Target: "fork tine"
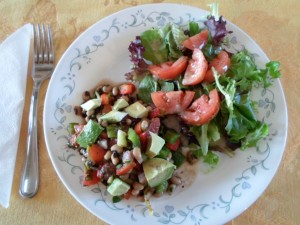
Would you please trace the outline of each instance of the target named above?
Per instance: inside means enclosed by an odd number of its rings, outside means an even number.
[[[49,63],[52,63],[50,64],[54,63],[54,50],[52,37],[52,33],[50,25],[48,25],[48,37],[49,49],[48,47],[49,51]]]
[[[39,24],[37,25],[36,26],[36,42],[35,42],[37,46],[37,63],[43,63],[43,45],[42,41],[43,37],[43,34],[41,30],[41,26]]]
[[[38,39],[37,34],[38,36],[37,32],[36,25],[33,25],[34,39],[34,62],[37,63],[38,63],[38,52],[37,41]]]
[[[45,32],[45,27],[43,23],[41,26],[41,34],[42,50],[42,63],[48,63],[48,58],[49,60],[48,53],[49,55],[48,44],[48,36],[46,30]]]
[[[34,55],[35,63],[40,64],[53,64],[54,62],[54,49],[53,45],[52,34],[50,25],[38,24],[33,26],[34,34]]]

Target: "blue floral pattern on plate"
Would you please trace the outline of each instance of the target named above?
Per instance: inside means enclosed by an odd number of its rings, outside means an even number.
[[[257,103],[260,118],[270,126],[270,134],[255,148],[240,152],[232,159],[222,158],[224,168],[228,168],[228,162],[239,160],[236,172],[223,181],[218,174],[221,168],[216,168],[204,176],[208,177],[214,175],[223,187],[213,193],[210,198],[188,201],[181,196],[187,197],[187,192],[195,193],[195,188],[189,188],[173,197],[167,197],[166,201],[159,201],[154,203],[154,215],[149,215],[147,207],[144,203],[133,200],[119,203],[112,203],[111,198],[102,185],[85,188],[81,188],[83,168],[78,154],[67,147],[68,129],[68,123],[76,120],[73,114],[73,104],[80,104],[79,98],[82,87],[90,90],[90,86],[85,86],[81,84],[84,80],[90,79],[86,73],[89,69],[93,71],[101,61],[99,57],[104,49],[110,47],[112,39],[121,40],[124,34],[132,33],[131,40],[143,30],[157,26],[162,26],[168,23],[175,23],[185,27],[189,21],[196,21],[201,24],[208,12],[187,6],[171,4],[155,4],[131,8],[113,15],[104,20],[100,21],[83,34],[67,51],[67,55],[62,58],[50,82],[45,103],[45,135],[49,154],[56,170],[65,185],[76,199],[94,214],[110,223],[120,223],[119,219],[113,218],[113,214],[125,221],[138,224],[207,224],[224,223],[242,212],[241,206],[245,208],[255,201],[259,195],[251,196],[255,191],[262,193],[274,175],[283,152],[286,136],[286,107],[283,95],[279,81],[275,81],[271,88],[265,89],[258,87],[253,96]],[[256,59],[259,65],[263,65],[268,59],[254,42],[249,37],[236,27],[228,22],[228,28],[234,31],[228,38],[226,47],[230,52],[235,52],[245,48],[249,49]],[[275,121],[279,114],[283,120],[284,130]],[[274,153],[275,143],[281,143],[278,154]],[[261,185],[256,182],[265,176],[270,177]],[[88,201],[80,197],[82,191],[88,197]],[[104,209],[109,212],[109,217],[100,212]],[[215,219],[217,214],[220,219]],[[128,49],[119,49],[123,51]],[[176,198],[180,199],[174,202]]]

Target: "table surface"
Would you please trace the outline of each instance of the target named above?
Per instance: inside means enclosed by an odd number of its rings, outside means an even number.
[[[300,143],[297,138],[300,130],[300,87],[299,77],[300,71],[299,62],[300,56],[299,52],[300,42],[300,2],[296,0],[287,0],[283,1],[273,0],[264,1],[258,0],[220,0],[220,14],[225,15],[226,19],[236,24],[251,36],[261,47],[272,60],[279,60],[282,64],[281,69],[283,75],[281,79],[284,89],[288,106],[289,123],[287,144],[283,158],[277,173],[265,192],[249,209],[227,224],[237,225],[260,224],[276,224],[285,225],[300,224],[300,215],[299,211],[300,193],[299,189],[300,181]],[[25,104],[20,138],[10,205],[8,209],[0,208],[0,224],[6,225],[29,224],[42,224],[46,225],[55,224],[87,224],[102,225],[106,224],[83,208],[69,193],[56,174],[48,156],[43,135],[39,136],[40,181],[39,192],[33,199],[24,199],[19,196],[18,191],[21,170],[25,155],[25,150],[28,122],[27,118],[29,109],[32,81],[28,78]],[[56,63],[67,48],[80,33],[99,20],[113,13],[125,8],[141,4],[166,2],[181,3],[180,0],[167,1],[159,0],[90,0],[86,1],[76,0],[69,1],[51,0],[0,0],[0,42],[17,29],[28,22],[37,23],[50,23],[54,34],[56,58]],[[39,98],[38,115],[38,133],[43,134],[43,125],[42,121],[43,104],[48,82],[42,86]],[[183,3],[205,9],[209,9],[207,5],[214,1],[208,0],[187,0]]]

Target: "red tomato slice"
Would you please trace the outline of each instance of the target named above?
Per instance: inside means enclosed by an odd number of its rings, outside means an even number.
[[[152,109],[151,109],[149,117],[151,118],[155,118],[159,116],[160,115],[160,111],[158,107],[157,109],[156,107]]]
[[[104,105],[108,105],[109,103],[109,95],[105,93],[103,93],[103,95],[102,93],[100,97],[101,99],[101,104]]]
[[[191,91],[184,91],[186,92],[180,91],[171,91],[167,92],[161,91],[157,91],[159,92],[155,92],[151,93],[151,97],[153,102],[156,107],[160,109],[160,114],[164,115],[166,114],[170,114],[179,113],[186,109],[189,106],[193,99],[195,92]]]
[[[124,194],[123,196],[126,200],[130,199],[130,198],[132,194],[132,190],[130,188],[129,191]]]
[[[159,65],[150,65],[148,68],[149,71],[154,75],[155,75],[164,80],[168,80],[177,78],[179,75],[183,73],[187,66],[188,62],[188,57],[184,56],[181,56],[177,61],[173,62],[170,61],[162,63]]]
[[[119,93],[122,95],[132,94],[135,90],[135,85],[131,83],[124,83],[126,84],[121,84],[119,87]]]
[[[191,50],[194,50],[195,48],[199,49],[202,49],[205,44],[207,43],[209,31],[208,30],[204,30],[199,33],[185,40],[182,44],[185,47]]]
[[[130,162],[132,163],[125,164],[120,168],[116,170],[116,175],[121,176],[119,175],[123,175],[131,171],[136,165],[136,163],[134,162]]]
[[[156,92],[152,92],[151,94],[151,98],[155,106],[160,110],[160,114],[162,115],[169,114],[179,113],[186,109],[191,103],[194,97],[195,93],[196,92],[190,91],[185,91],[187,92],[179,91],[158,91]]]
[[[93,170],[90,175],[91,176],[90,179],[87,179],[87,175],[85,173],[83,180],[83,186],[89,186],[99,183],[101,179],[97,176],[97,171],[95,170]]]
[[[150,132],[146,131],[140,134],[139,135],[140,140],[142,149],[144,151],[146,150],[148,142],[147,138],[149,133]]]
[[[207,123],[215,117],[219,111],[220,107],[220,100],[219,95],[216,89],[213,89],[209,94],[209,98],[207,95],[203,95],[194,101],[191,106],[186,110],[180,114],[181,118],[188,124],[195,125],[202,125]]]
[[[166,145],[170,150],[177,151],[178,147],[179,148],[181,142],[179,137],[175,142],[176,143],[171,144],[173,143],[166,143]]]
[[[192,59],[190,59],[189,64],[185,72],[182,82],[183,85],[196,85],[200,83],[204,78],[207,71],[208,65],[207,61],[206,61],[205,57],[200,49],[194,49],[192,57]]]
[[[139,135],[140,134],[144,131],[143,130],[141,126],[142,121],[139,121],[134,127],[135,132]]]
[[[214,82],[215,80],[212,69],[213,66],[217,72],[221,75],[225,73],[228,69],[231,64],[230,58],[227,52],[225,51],[221,51],[217,56],[217,57],[210,62],[209,65],[208,69],[205,76],[204,81],[209,82]]]
[[[96,144],[91,144],[93,145],[89,146],[87,150],[88,150],[88,155],[91,160],[97,164],[99,164],[103,159],[106,152],[100,145]]]

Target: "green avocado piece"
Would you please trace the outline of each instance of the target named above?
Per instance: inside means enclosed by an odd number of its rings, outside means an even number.
[[[129,185],[120,179],[119,178],[115,178],[111,184],[109,185],[107,189],[108,193],[109,193],[113,196],[120,196],[126,193],[130,189],[130,185]]]
[[[136,102],[132,104],[125,108],[125,110],[131,117],[136,118],[142,118],[147,117],[149,111],[144,105],[139,102]]]
[[[108,113],[103,115],[99,117],[101,120],[105,120],[111,123],[113,123],[120,122],[127,114],[128,113],[117,111],[118,110],[113,110],[109,112]]]
[[[146,154],[148,156],[151,158],[155,157],[161,150],[165,144],[165,140],[156,134],[152,132],[149,132],[151,137],[151,144],[147,147]]]
[[[91,99],[86,102],[82,104],[81,103],[81,108],[87,111],[94,109],[95,109],[101,105],[101,99]]]
[[[77,143],[82,147],[86,148],[90,145],[94,143],[96,141],[100,134],[104,129],[103,127],[102,127],[96,122],[92,120],[89,120],[87,124],[84,127],[84,128],[77,137],[76,140]]]
[[[158,158],[151,158],[143,163],[143,169],[145,174],[146,180],[147,180],[150,187],[155,187],[159,185],[163,182],[170,179],[176,167],[175,165],[164,159]]]
[[[114,104],[112,108],[114,110],[119,110],[124,108],[128,106],[129,104],[125,99],[121,98],[119,98]]]
[[[127,147],[127,141],[126,136],[127,138],[127,133],[119,129],[117,132],[117,145],[121,147]]]

